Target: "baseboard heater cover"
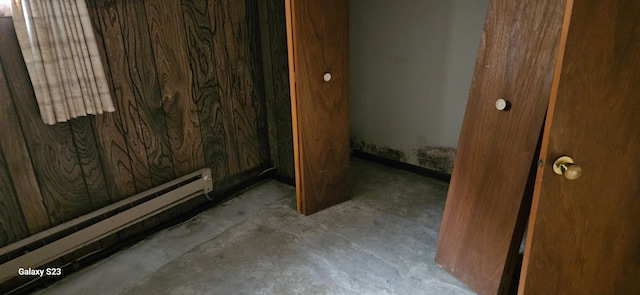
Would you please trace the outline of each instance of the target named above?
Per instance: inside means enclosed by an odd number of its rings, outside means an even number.
[[[73,229],[92,220],[118,212],[113,215],[20,256],[6,262],[0,265],[0,284],[5,282],[17,276],[19,268],[38,268],[54,260],[139,222],[190,200],[201,195],[210,193],[213,189],[213,183],[210,169],[205,168],[171,181],[82,216],[16,242],[0,248],[0,256],[10,253],[48,238]]]

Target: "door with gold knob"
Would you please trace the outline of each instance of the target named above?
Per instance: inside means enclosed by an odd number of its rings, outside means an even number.
[[[435,262],[480,294],[505,294],[509,291],[523,234],[532,191],[531,173],[544,120],[550,93],[566,1],[550,0],[491,0],[489,6],[459,141],[440,232]]]
[[[292,112],[297,199],[298,212],[305,214],[311,214],[348,199],[349,195],[349,91],[348,0],[285,0],[286,8]]]
[[[640,294],[640,97],[640,0],[583,1],[575,0],[566,32],[566,42],[561,67],[556,70],[541,154],[545,165],[539,169],[532,207],[519,292],[521,294]]]

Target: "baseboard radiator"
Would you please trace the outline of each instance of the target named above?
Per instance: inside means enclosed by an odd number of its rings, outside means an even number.
[[[18,276],[18,268],[38,268],[83,247],[176,206],[202,195],[206,195],[214,189],[210,169],[206,168],[192,173],[92,212],[21,240],[0,248],[0,257],[5,257],[5,262],[0,265],[0,284]]]

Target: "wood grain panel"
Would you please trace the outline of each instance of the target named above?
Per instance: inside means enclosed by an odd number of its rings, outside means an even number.
[[[293,59],[295,91],[292,100],[292,111],[296,113],[293,120],[293,127],[296,140],[299,171],[296,180],[298,190],[298,211],[304,214],[311,214],[348,199],[350,191],[349,184],[349,84],[348,1],[337,0],[323,1],[297,1],[291,0],[290,4],[293,52],[289,51],[290,67]],[[331,81],[325,82],[322,77],[326,73],[332,73]]]
[[[17,40],[13,27],[3,26],[3,34],[8,42],[3,42],[2,51],[2,56],[10,56],[14,58],[3,59],[4,70],[12,75],[9,84],[26,143],[49,217],[52,226],[89,212],[92,208],[85,184],[81,167],[68,122],[49,126],[42,124],[36,101],[25,64]]]
[[[0,116],[5,127],[0,128],[0,147],[8,157],[5,161],[7,169],[11,171],[11,176],[15,184],[13,184],[16,196],[22,196],[18,199],[28,227],[30,234],[34,234],[50,227],[50,223],[39,186],[28,151],[18,116],[13,101],[13,95],[10,90],[4,64],[8,62],[10,57],[17,60],[23,55],[13,56],[9,54],[17,54],[15,48],[17,41],[13,32],[13,21],[8,18],[0,18],[0,36],[3,46],[0,46],[0,66],[0,95],[2,99],[0,103]]]
[[[17,107],[21,115],[21,122],[23,126],[28,126],[25,130],[26,140],[43,195],[45,203],[52,225],[56,225],[90,212],[93,208],[86,184],[76,148],[73,142],[71,130],[68,123],[46,127],[36,120],[39,116],[34,100],[20,107],[20,103],[16,102]],[[24,121],[30,121],[35,123],[28,123]]]
[[[490,3],[462,128],[443,219],[436,256],[436,262],[480,294],[492,294],[508,292],[510,270],[514,261],[506,262],[510,251],[518,241],[517,222],[530,170],[549,98],[562,21],[564,15],[565,1],[522,1],[492,0]],[[509,101],[512,107],[507,111],[497,111],[494,104],[499,97]]]
[[[267,125],[269,137],[269,147],[270,159],[274,166],[274,167],[278,168],[279,164],[278,143],[277,121],[275,109],[274,93],[272,77],[272,67],[270,38],[270,18],[269,14],[268,1],[259,1],[258,6],[260,26],[260,30],[262,53],[262,63],[264,74],[264,83],[265,101],[267,116]]]
[[[153,187],[146,149],[141,126],[143,118],[148,118],[148,114],[144,111],[139,113],[139,108],[144,108],[144,105],[139,106],[134,93],[140,90],[134,87],[131,75],[132,74],[124,48],[123,34],[120,25],[120,19],[116,1],[96,0],[96,9],[98,13],[107,60],[111,85],[118,117],[104,118],[113,122],[111,126],[118,126],[118,120],[121,125],[116,129],[110,128],[109,133],[114,134],[123,133],[126,146],[122,146],[122,139],[113,143],[111,138],[107,137],[107,133],[102,132],[98,135],[100,142],[107,142],[113,153],[126,150],[130,159],[128,166],[125,160],[116,160],[117,166],[106,169],[116,169],[113,175],[125,174],[117,178],[122,180],[130,170],[135,191],[131,193],[131,185],[123,186],[118,186],[119,197],[123,198]],[[126,167],[131,167],[129,171]]]
[[[76,148],[77,155],[80,163],[84,180],[87,190],[90,203],[93,210],[101,208],[111,203],[109,192],[107,187],[101,159],[99,153],[94,134],[94,129],[90,117],[80,117],[69,121],[72,132],[72,139]]]
[[[165,115],[162,105],[161,96],[149,33],[147,19],[143,2],[122,0],[117,2],[120,27],[124,47],[109,47],[109,51],[123,48],[128,66],[128,78],[122,83],[130,83],[135,99],[139,126],[145,148],[148,161],[148,165],[151,175],[151,186],[159,185],[175,178],[172,155],[168,137]],[[139,190],[147,190],[138,186]]]
[[[202,141],[200,133],[198,110],[193,98],[192,83],[192,75],[188,60],[183,16],[181,8],[180,0],[146,0],[145,4],[151,42],[153,50],[161,92],[163,108],[166,116],[167,128],[172,151],[174,168],[177,176],[185,175],[203,167],[205,163],[202,148]]]
[[[256,126],[256,119],[257,97],[253,96],[254,87],[253,83],[250,44],[247,26],[247,13],[244,1],[220,0],[209,2],[209,6],[213,31],[213,48],[215,64],[215,92],[222,102],[225,125],[225,133],[228,137],[227,148],[229,154],[231,176],[236,176],[241,172],[257,167],[261,163],[260,148]],[[236,154],[229,152],[234,148],[238,150]]]
[[[122,1],[118,3],[120,24],[123,36],[125,53],[129,64],[131,82],[138,109],[139,122],[145,144],[148,163],[151,173],[152,187],[174,179],[176,174],[174,162],[175,153],[172,149],[167,118],[164,110],[162,92],[158,75],[158,71],[148,18],[148,13],[144,1]],[[160,222],[160,217],[156,216],[142,222],[145,229],[156,227]],[[140,231],[135,228],[129,228],[130,232],[123,231],[121,237],[125,237],[130,234],[136,234]],[[161,214],[172,216],[179,213],[178,207]],[[173,130],[178,132],[179,126],[172,124]]]
[[[272,160],[281,175],[287,178],[295,179],[293,155],[293,144],[291,118],[291,104],[289,88],[289,79],[287,53],[286,28],[284,1],[270,0],[268,1],[259,1],[261,17],[261,34],[262,40],[266,106],[268,113],[270,144]]]
[[[268,4],[271,18],[270,23],[270,28],[273,75],[272,75],[275,98],[275,106],[277,122],[278,135],[279,171],[285,176],[295,180],[294,162],[292,120],[291,111],[291,101],[288,69],[286,31],[286,21],[284,5],[284,1],[269,1]]]
[[[260,34],[260,19],[257,2],[252,0],[245,0],[246,22],[248,38],[249,63],[246,65],[250,72],[251,82],[250,88],[251,104],[247,105],[249,110],[255,111],[250,128],[254,129],[257,136],[259,162],[253,165],[247,167],[250,169],[257,167],[263,163],[268,163],[270,159],[269,140],[265,94],[264,75],[262,57],[262,50]]]
[[[91,119],[98,148],[98,152],[100,156],[108,190],[112,202],[120,200],[136,193],[135,179],[132,169],[124,128],[122,124],[120,106],[123,104],[117,102],[121,99],[115,95],[116,91],[111,87],[111,94],[115,101],[116,112],[110,113],[105,113],[99,116],[92,116]],[[106,52],[103,31],[101,26],[102,22],[101,13],[105,13],[109,10],[98,11],[95,1],[87,1],[88,10],[92,20],[92,24],[101,58],[110,87],[114,85],[112,76],[112,72],[109,67],[109,63],[108,56]],[[136,156],[137,158],[144,157],[144,153]],[[142,170],[148,172],[146,164]],[[142,146],[141,141],[138,145]],[[140,148],[144,152],[144,148]]]
[[[193,92],[198,109],[206,166],[212,169],[212,176],[216,184],[223,183],[228,179],[229,171],[229,152],[233,155],[237,154],[237,148],[227,144],[228,140],[225,131],[225,125],[221,97],[216,94],[216,85],[214,80],[215,62],[213,55],[213,34],[210,20],[209,1],[191,0],[186,0],[181,2],[184,15],[189,61],[193,75]],[[228,153],[227,148],[232,148]],[[231,156],[237,160],[237,157]]]
[[[1,247],[21,239],[29,235],[30,231],[27,227],[18,199],[10,174],[9,167],[6,160],[1,145],[0,147],[0,247]],[[0,65],[0,100],[4,101],[10,98],[7,91],[6,81],[2,73],[2,68]],[[0,142],[4,143],[6,139],[2,136]],[[5,116],[0,117],[5,118]],[[1,131],[0,133],[5,133]]]
[[[640,294],[640,232],[638,226],[640,211],[640,154],[638,150],[640,143],[640,102],[638,95],[640,88],[640,2],[629,0],[608,1],[572,1],[571,19],[565,25],[567,32],[565,52],[561,70],[557,71],[557,95],[552,97],[542,157],[547,164],[540,168],[530,223],[519,294]],[[570,155],[583,170],[581,177],[571,181],[552,172],[552,163],[562,155]]]
[[[42,229],[85,213],[108,202],[114,202],[174,178],[183,168],[198,162],[214,169],[217,191],[224,191],[257,175],[269,162],[265,106],[257,16],[257,3],[253,1],[225,1],[189,0],[166,3],[122,0],[89,0],[88,6],[117,112],[75,119],[68,123],[46,126],[37,118],[37,107],[18,47],[5,46],[4,31],[0,53],[2,62],[7,61],[12,74],[7,79],[13,92],[8,102],[16,102],[16,106],[6,107],[15,118],[1,114],[8,122],[22,128],[2,129],[17,133],[11,141],[2,141],[2,152],[6,143],[13,145],[11,155],[5,156],[9,180],[13,180],[16,195],[20,188],[35,200],[40,199],[41,212],[20,202],[28,226],[40,219],[47,222]],[[103,247],[141,232],[145,226],[139,224],[110,239]],[[178,208],[144,223],[149,227],[181,214]],[[99,245],[95,244],[88,248],[65,257],[65,261],[72,261],[84,253],[98,249]],[[22,235],[17,228],[10,233],[16,237]],[[20,183],[14,180],[14,175],[22,175]],[[13,160],[19,168],[12,169]],[[179,95],[169,97],[173,91]],[[19,198],[21,202],[31,199]]]

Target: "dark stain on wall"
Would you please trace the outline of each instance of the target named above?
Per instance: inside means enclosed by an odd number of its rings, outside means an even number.
[[[351,149],[357,151],[400,162],[422,167],[432,171],[450,175],[452,171],[456,149],[448,147],[436,147],[426,146],[412,150],[412,153],[415,159],[410,159],[404,151],[395,149],[385,146],[379,146],[367,142],[358,138],[351,138]]]
[[[418,164],[422,167],[432,170],[448,174],[451,174],[455,157],[455,149],[448,147],[434,147],[427,146],[414,150],[414,154],[417,156]]]
[[[351,149],[382,157],[389,159],[398,161],[403,162],[408,162],[408,159],[406,155],[403,151],[393,149],[385,146],[379,147],[373,144],[371,144],[359,139],[353,139],[352,137],[351,141]]]

